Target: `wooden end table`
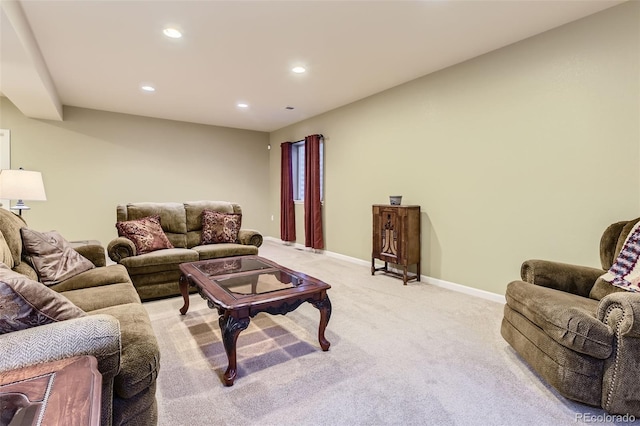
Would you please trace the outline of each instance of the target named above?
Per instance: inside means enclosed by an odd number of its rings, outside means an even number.
[[[304,302],[309,302],[320,311],[320,321],[318,335],[319,342],[323,351],[327,351],[331,343],[323,336],[331,314],[331,303],[327,294],[330,285],[310,276],[291,270],[259,256],[250,255],[200,261],[181,264],[180,290],[184,300],[180,313],[185,315],[189,307],[189,285],[195,286],[202,297],[208,301],[208,306],[219,313],[219,324],[228,361],[228,367],[223,377],[225,385],[232,386],[237,375],[236,354],[236,345],[239,334],[248,327],[251,318],[261,312],[284,315],[294,310]]]
[[[87,425],[100,426],[102,377],[97,368],[97,360],[92,356],[79,356],[31,366],[20,369],[4,372],[0,376],[0,424],[37,425],[72,425],[76,426]]]

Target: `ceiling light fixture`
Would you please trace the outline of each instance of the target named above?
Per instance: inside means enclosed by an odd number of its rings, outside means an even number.
[[[141,88],[143,91],[148,92],[155,92],[156,89],[153,86],[149,85],[142,85]]]
[[[170,28],[166,28],[163,30],[163,34],[168,37],[171,38],[177,39],[182,37],[182,33],[178,30],[174,28],[168,27]]]
[[[242,108],[248,108],[249,105],[245,103],[239,103],[238,102],[237,107]]]
[[[292,68],[292,70],[294,73],[298,73],[298,74],[306,72],[306,69],[304,67],[300,66],[295,66],[297,67]]]

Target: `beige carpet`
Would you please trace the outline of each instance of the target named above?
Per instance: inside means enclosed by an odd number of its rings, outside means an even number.
[[[158,380],[159,425],[467,425],[546,425],[581,424],[580,415],[604,415],[602,410],[570,402],[545,385],[518,357],[500,336],[501,304],[422,283],[412,283],[403,287],[401,280],[383,275],[370,276],[370,267],[300,250],[267,240],[259,254],[283,265],[316,277],[332,285],[329,293],[334,310],[325,335],[332,344],[328,352],[321,351],[317,339],[319,311],[307,303],[285,316],[258,314],[238,339],[238,377],[233,387],[224,387],[220,378],[228,366],[215,313],[198,294],[191,295],[191,307],[186,316],[180,316],[181,297],[145,303],[158,337],[161,351],[161,368]],[[615,424],[605,421],[597,424]]]

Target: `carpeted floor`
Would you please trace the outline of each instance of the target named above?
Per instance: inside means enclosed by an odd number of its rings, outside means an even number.
[[[401,280],[383,275],[371,276],[369,267],[266,240],[259,254],[290,268],[316,277],[332,285],[329,293],[334,309],[325,335],[332,344],[328,352],[321,351],[317,339],[319,311],[307,303],[285,316],[257,315],[238,339],[238,376],[233,387],[224,387],[220,378],[228,366],[215,313],[198,294],[191,295],[191,308],[185,317],[177,313],[183,302],[179,297],[146,303],[161,349],[161,369],[158,379],[159,425],[488,425],[563,425],[587,423],[618,424],[604,419],[590,416],[604,416],[604,411],[566,400],[544,384],[509,347],[499,334],[502,304],[422,283],[403,285]]]

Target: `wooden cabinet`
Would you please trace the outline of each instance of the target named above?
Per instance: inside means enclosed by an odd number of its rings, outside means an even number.
[[[420,281],[420,261],[421,255],[420,232],[420,206],[384,205],[373,205],[373,233],[371,275],[378,271],[402,277],[405,286],[409,280]],[[402,269],[402,274],[389,269],[389,263],[399,265]],[[416,275],[408,274],[408,266],[416,264]],[[385,262],[383,267],[376,267],[375,260],[378,259]]]

